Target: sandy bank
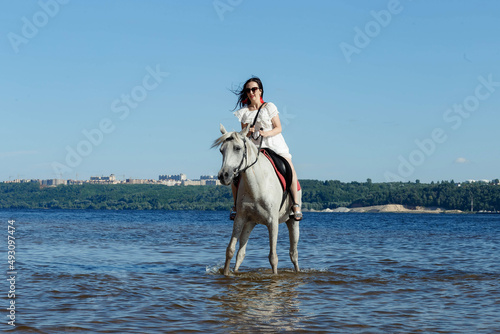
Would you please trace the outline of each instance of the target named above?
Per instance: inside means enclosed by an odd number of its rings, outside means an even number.
[[[320,211],[322,212],[344,212],[367,213],[464,213],[460,210],[446,210],[441,208],[433,207],[409,206],[402,205],[398,204],[389,204],[387,205],[382,205],[365,207],[351,208],[342,207],[335,209],[328,209]]]

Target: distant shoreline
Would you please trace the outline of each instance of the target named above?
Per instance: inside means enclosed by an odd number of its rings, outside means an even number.
[[[411,206],[396,204],[388,204],[386,205],[382,205],[362,207],[349,208],[345,207],[340,207],[336,209],[314,210],[308,210],[311,212],[343,213],[409,213],[427,213],[438,214],[442,213],[451,214],[459,214],[468,213],[460,210],[447,210],[442,208],[434,207]]]
[[[335,181],[323,182],[308,180],[301,180],[302,194],[302,210],[307,211],[338,212],[372,212],[421,213],[477,213],[499,214],[500,205],[500,186],[492,185],[465,185],[459,186],[449,182],[432,185],[393,183],[389,184],[357,183],[345,184]],[[83,209],[126,210],[228,210],[234,203],[230,187],[216,186],[180,186],[176,187],[152,184],[91,184],[44,187],[37,183],[0,183],[0,208],[35,209]],[[328,208],[338,208],[333,210]]]

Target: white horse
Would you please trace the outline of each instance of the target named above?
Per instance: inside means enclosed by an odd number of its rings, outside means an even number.
[[[267,226],[269,233],[270,248],[269,259],[273,274],[277,274],[278,259],[276,249],[279,224],[286,222],[289,230],[290,246],[289,255],[297,273],[299,271],[297,245],[299,238],[299,222],[293,219],[291,207],[294,202],[289,194],[281,207],[283,192],[280,182],[271,163],[263,154],[259,154],[256,146],[247,136],[249,129],[249,125],[240,132],[227,132],[221,123],[220,128],[222,136],[213,142],[212,148],[220,145],[220,151],[223,156],[222,166],[218,176],[222,184],[230,185],[236,175],[240,174],[240,181],[237,194],[236,208],[237,212],[234,222],[232,236],[226,251],[226,259],[224,269],[224,275],[230,275],[230,263],[235,251],[236,244],[239,239],[239,245],[234,272],[237,272],[245,256],[246,247],[251,232],[258,223]],[[301,191],[298,191],[296,202],[301,206]]]

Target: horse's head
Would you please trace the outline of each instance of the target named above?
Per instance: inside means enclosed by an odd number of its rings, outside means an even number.
[[[230,185],[233,179],[241,169],[248,158],[247,155],[247,146],[249,142],[246,140],[246,136],[249,130],[249,126],[248,126],[240,132],[227,132],[223,125],[221,123],[220,129],[222,136],[215,140],[212,147],[220,146],[220,151],[223,156],[222,166],[218,174],[218,177],[222,184],[226,185]]]

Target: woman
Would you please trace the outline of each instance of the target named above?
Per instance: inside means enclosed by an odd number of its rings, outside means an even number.
[[[291,154],[282,134],[282,129],[279,116],[279,112],[274,104],[270,102],[265,103],[263,99],[264,90],[261,80],[257,77],[253,77],[246,81],[246,82],[241,90],[233,93],[239,96],[237,106],[241,108],[233,113],[241,123],[242,129],[246,128],[248,124],[252,124],[259,109],[262,106],[255,125],[249,129],[248,135],[256,145],[260,144],[260,135],[262,138],[262,148],[269,148],[286,159],[292,168],[293,175],[292,184],[290,188],[294,203],[297,196],[297,176],[291,160]],[[293,215],[294,219],[298,221],[302,219],[302,214],[300,206],[295,203],[292,207]],[[234,220],[236,213],[236,199],[237,189],[233,183],[232,188],[235,205],[232,209],[230,215],[230,219]]]

